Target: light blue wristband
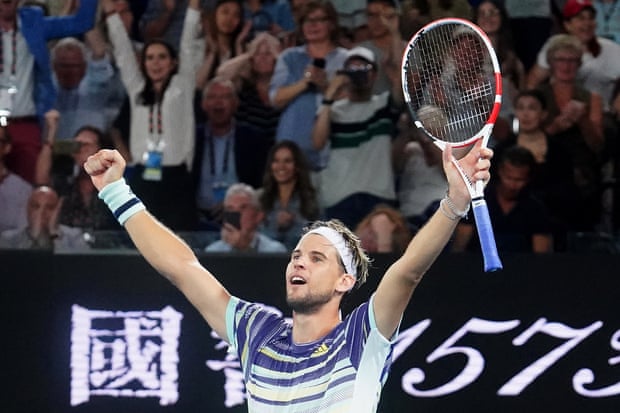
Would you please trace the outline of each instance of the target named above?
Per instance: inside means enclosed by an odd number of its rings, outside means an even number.
[[[121,225],[124,225],[129,218],[138,212],[146,209],[144,205],[138,197],[132,192],[130,187],[126,183],[123,177],[120,179],[105,186],[99,193],[99,198],[103,200]]]

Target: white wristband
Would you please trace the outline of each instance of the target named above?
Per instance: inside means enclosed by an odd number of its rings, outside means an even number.
[[[138,212],[146,209],[144,205],[138,197],[132,192],[130,187],[126,184],[125,180],[122,178],[105,186],[99,193],[99,198],[103,200],[114,215],[118,222],[122,225],[132,216]]]

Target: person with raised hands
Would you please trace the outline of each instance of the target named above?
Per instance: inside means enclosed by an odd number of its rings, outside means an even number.
[[[103,150],[89,158],[85,166],[102,198],[125,227],[140,252],[153,267],[180,289],[222,339],[229,343],[240,359],[244,373],[249,411],[291,412],[310,411],[333,412],[338,411],[375,412],[391,363],[391,356],[403,313],[422,278],[449,241],[462,213],[472,200],[454,162],[450,146],[443,153],[443,164],[449,184],[447,194],[451,202],[445,202],[410,243],[402,256],[388,268],[371,297],[342,319],[340,308],[343,297],[367,279],[369,261],[356,236],[338,221],[316,221],[306,230],[291,255],[285,273],[286,299],[292,310],[292,322],[259,305],[232,296],[210,271],[203,267],[190,248],[149,213],[122,178],[126,163],[117,151]],[[480,139],[458,163],[471,180],[489,182],[491,150],[483,147]]]

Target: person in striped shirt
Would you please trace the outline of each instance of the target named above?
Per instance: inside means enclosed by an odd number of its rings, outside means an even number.
[[[151,265],[180,289],[220,337],[229,343],[239,356],[246,386],[249,411],[275,413],[375,412],[390,366],[392,349],[403,313],[417,285],[449,240],[460,218],[466,215],[471,198],[452,160],[452,152],[449,146],[442,158],[448,181],[448,191],[438,210],[411,242],[402,256],[389,267],[371,298],[342,319],[340,308],[342,297],[365,281],[368,274],[368,259],[357,237],[339,221],[315,222],[301,238],[291,255],[285,273],[287,301],[292,310],[292,323],[258,305],[232,296],[210,271],[202,266],[190,248],[149,213],[122,178],[125,166],[123,157],[116,150],[102,150],[88,159],[85,168],[102,198],[129,233],[137,248]],[[483,148],[479,140],[459,163],[471,179],[488,182],[492,150]]]

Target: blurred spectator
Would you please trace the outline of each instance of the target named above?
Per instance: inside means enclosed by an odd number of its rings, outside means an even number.
[[[206,115],[207,123],[197,125],[195,152],[192,171],[197,204],[200,214],[201,229],[218,229],[221,223],[222,205],[226,191],[234,183],[243,182],[255,188],[260,187],[268,152],[273,141],[255,128],[245,124],[236,122],[234,118],[239,103],[232,80],[216,77],[208,83],[203,94],[201,107]]]
[[[264,213],[261,209],[259,200],[255,189],[243,183],[237,183],[228,188],[224,201],[223,225],[221,231],[221,239],[207,246],[205,251],[210,252],[256,252],[260,253],[287,252],[286,247],[279,242],[270,238],[259,231],[259,227],[264,217]]]
[[[57,192],[63,199],[59,222],[70,227],[79,227],[86,231],[113,229],[118,229],[118,225],[114,217],[104,203],[98,198],[98,194],[89,176],[84,170],[83,165],[89,156],[93,155],[99,150],[106,147],[104,134],[100,129],[87,125],[83,126],[77,131],[72,139],[59,141],[56,138],[61,116],[55,109],[46,114],[46,127],[47,135],[37,161],[36,176],[36,185],[55,187]]]
[[[267,33],[259,33],[249,45],[247,52],[224,63],[218,69],[218,77],[231,79],[237,88],[239,99],[239,104],[235,115],[237,120],[251,125],[263,131],[265,135],[274,140],[280,115],[280,111],[273,107],[269,98],[269,87],[274,70],[276,60],[281,52],[280,42],[273,36]]]
[[[616,43],[620,43],[620,7],[618,7],[618,0],[593,0],[592,3],[596,11],[596,25],[597,23],[596,35],[602,37],[615,41]]]
[[[311,0],[305,6],[300,15],[299,25],[305,41],[304,45],[286,49],[278,58],[270,88],[270,98],[274,106],[282,110],[275,140],[294,140],[304,152],[311,169],[317,171],[325,167],[327,163],[328,150],[318,151],[312,147],[312,132],[316,112],[330,78],[341,68],[346,57],[346,50],[336,46],[338,31],[338,21],[336,12],[331,3]]]
[[[544,94],[539,90],[526,90],[519,93],[514,103],[516,120],[518,130],[504,141],[500,142],[494,149],[496,158],[501,159],[504,150],[515,145],[528,149],[534,157],[535,165],[529,180],[529,186],[531,193],[543,202],[549,214],[554,236],[554,251],[564,251],[566,247],[566,234],[569,223],[576,219],[581,211],[578,193],[573,177],[573,163],[569,153],[560,141],[550,138],[543,129],[544,121],[548,117],[547,102]]]
[[[9,229],[14,229],[23,227],[26,223],[26,207],[28,199],[32,191],[32,185],[19,176],[11,172],[5,164],[5,158],[10,153],[12,146],[11,141],[11,137],[5,127],[0,127],[0,204],[2,211],[0,214],[0,232]]]
[[[271,148],[267,161],[262,187],[259,191],[259,198],[262,209],[266,215],[262,225],[262,232],[284,244],[291,252],[296,245],[304,227],[310,222],[319,218],[320,213],[316,191],[311,181],[310,174],[302,152],[294,142],[285,140],[279,142]]]
[[[470,19],[472,14],[470,4],[468,0],[427,0],[430,7],[430,15],[433,20],[453,17],[465,19]]]
[[[196,216],[190,171],[194,154],[195,126],[193,107],[195,86],[195,68],[192,55],[192,44],[198,32],[199,22],[198,0],[190,0],[185,19],[179,58],[173,47],[164,41],[156,40],[146,43],[138,65],[131,41],[112,0],[106,0],[102,3],[107,16],[106,21],[111,42],[114,48],[114,55],[129,97],[131,118],[129,145],[133,166],[129,176],[129,181],[133,190],[145,203],[149,204],[152,211],[165,224],[175,230],[194,229]]]
[[[546,209],[542,203],[530,193],[528,187],[534,167],[535,160],[532,154],[525,148],[518,146],[513,146],[502,152],[502,156],[498,161],[496,180],[492,180],[486,191],[486,199],[497,245],[498,252],[523,252],[548,253],[553,251],[553,243],[550,224]],[[451,249],[456,252],[469,251],[480,251],[480,245],[472,216],[458,224]]]
[[[412,234],[405,218],[398,210],[390,206],[384,205],[377,205],[357,226],[354,232],[360,238],[362,248],[369,253],[387,253],[402,254],[406,249],[412,237]]]
[[[106,55],[106,45],[101,35],[94,33],[91,29],[89,38],[92,54],[89,59],[84,43],[74,38],[64,38],[57,43],[52,50],[52,65],[58,90],[58,95],[54,106],[60,113],[60,121],[57,133],[58,139],[70,139],[78,129],[88,124],[103,130],[107,129],[106,109],[107,95],[113,74],[113,68],[110,61]]]
[[[608,233],[613,233],[620,234],[620,77],[615,83],[610,104],[610,111],[605,114],[604,120],[605,148],[603,152],[605,155],[604,161],[603,176],[604,191],[603,198],[603,218],[602,222],[603,226],[602,230]]]
[[[251,22],[244,21],[242,4],[240,0],[218,0],[215,8],[212,12],[208,12],[203,23],[204,39],[204,46],[201,47],[202,55],[198,62],[196,86],[199,91],[203,89],[209,79],[213,78],[219,66],[228,60],[243,53],[245,49],[245,45],[251,28]]]
[[[592,231],[599,221],[601,212],[601,172],[600,153],[603,147],[601,98],[597,94],[589,92],[578,85],[576,78],[582,51],[581,44],[575,36],[562,34],[554,36],[547,50],[547,59],[550,64],[550,81],[538,87],[545,94],[549,115],[544,126],[545,131],[560,142],[573,161],[573,178],[580,197],[577,215],[571,220],[569,230],[578,231]]]
[[[518,57],[514,49],[511,31],[509,24],[507,13],[501,0],[482,0],[474,9],[474,23],[478,24],[489,37],[498,57],[502,76],[502,102],[500,115],[505,122],[505,131],[502,137],[498,129],[500,125],[496,124],[494,130],[494,137],[500,141],[508,132],[508,122],[513,118],[513,102],[518,92],[524,88],[525,84],[525,70],[523,64]]]
[[[47,40],[82,34],[93,27],[98,0],[82,0],[76,14],[71,16],[55,17],[45,16],[45,10],[38,6],[23,7],[17,10],[19,0],[6,0],[0,2],[0,67],[2,71],[0,82],[0,99],[3,111],[8,114],[8,130],[13,140],[13,148],[6,162],[10,169],[30,182],[33,182],[36,159],[41,145],[41,128],[44,113],[51,109],[56,99],[56,90],[53,84],[49,50]]]
[[[183,31],[186,11],[190,2],[189,0],[148,0],[146,7],[140,18],[139,24],[142,38],[144,42],[148,42],[154,39],[162,39],[176,49],[179,50]],[[201,0],[197,9],[204,10],[213,10],[216,0]]]
[[[325,99],[317,115],[312,137],[315,148],[320,150],[330,144],[330,158],[326,168],[321,171],[321,198],[327,219],[338,218],[351,229],[379,203],[394,204],[396,198],[391,157],[391,141],[395,134],[394,125],[398,119],[401,110],[402,96],[400,84],[393,82],[393,91],[375,95],[372,92],[376,75],[376,62],[374,54],[369,49],[359,46],[348,51],[342,72],[331,80],[325,94]],[[348,98],[333,101],[344,86],[348,92]]]
[[[425,25],[431,21],[429,0],[403,0],[401,3],[401,11],[402,9],[400,27],[402,38],[409,39],[420,29]]]
[[[596,23],[595,16],[596,12],[590,0],[567,0],[563,10],[564,21],[563,25],[567,32],[578,38],[584,49],[578,73],[577,80],[584,88],[601,96],[603,100],[603,110],[607,110],[614,82],[620,77],[620,45],[611,40],[596,36]],[[549,39],[540,51],[537,58],[536,63],[528,73],[527,84],[529,88],[535,87],[550,76],[550,63],[548,59],[547,52],[552,39]]]
[[[341,31],[341,36],[347,38],[354,43],[362,41],[367,38],[367,29],[366,25],[367,21],[366,14],[366,0],[330,0],[337,12],[339,27]]]
[[[373,93],[378,94],[383,92],[392,90],[391,79],[396,79],[400,84],[400,78],[396,75],[389,75],[385,73],[389,71],[400,74],[401,62],[404,49],[406,44],[401,37],[399,26],[399,11],[398,6],[395,0],[369,0],[366,10],[368,31],[369,39],[360,43],[359,45],[368,48],[374,53],[377,64],[377,78],[374,86]]]
[[[505,0],[504,2],[510,21],[510,25],[516,53],[523,64],[526,72],[530,70],[536,61],[536,56],[543,45],[552,33],[553,24],[552,11],[552,0]]]
[[[251,39],[260,33],[266,32],[278,38],[283,38],[295,31],[296,26],[289,1],[275,0],[244,0],[244,10],[245,20],[251,22],[251,28],[250,37]]]
[[[411,119],[407,114],[402,114],[399,123],[399,133],[393,144],[393,158],[395,169],[398,174],[398,201],[399,209],[414,230],[421,228],[430,218],[438,207],[441,200],[446,194],[447,182],[443,168],[441,151],[427,136],[421,136],[417,128],[412,126]]]
[[[0,234],[0,248],[25,249],[37,249],[52,250],[56,252],[76,252],[89,250],[89,246],[85,240],[84,235],[80,229],[58,224],[58,217],[62,202],[55,191],[51,187],[43,186],[34,189],[29,198],[27,206],[27,226],[18,229],[6,230]]]

